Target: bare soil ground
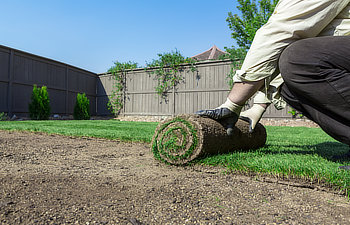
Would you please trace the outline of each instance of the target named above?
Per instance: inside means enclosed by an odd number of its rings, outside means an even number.
[[[178,167],[166,165],[154,160],[148,144],[128,143],[90,138],[76,138],[53,135],[18,132],[0,131],[0,224],[275,224],[350,224],[350,204],[344,196],[314,188],[303,188],[303,186],[286,182],[282,184],[274,182],[267,182],[263,179],[235,174],[224,174],[223,169],[197,166],[193,167]]]

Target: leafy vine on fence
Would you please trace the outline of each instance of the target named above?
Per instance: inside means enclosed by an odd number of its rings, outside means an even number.
[[[138,67],[137,63],[129,61],[130,62],[125,62],[123,63],[116,61],[112,67],[107,72],[112,74],[114,79],[115,79],[114,86],[114,87],[110,96],[109,95],[109,100],[107,104],[108,108],[114,115],[118,115],[121,111],[124,105],[125,92],[126,86],[126,75],[128,70],[130,70],[134,69]]]
[[[185,66],[190,65],[190,69],[193,73],[197,70],[194,64],[196,61],[190,58],[186,58],[177,50],[168,53],[158,54],[158,59],[154,60],[151,63],[147,63],[145,70],[150,73],[156,75],[157,85],[155,89],[158,95],[159,95],[163,98],[167,98],[167,92],[172,88],[177,86],[184,78],[181,72],[185,69]]]
[[[291,110],[287,112],[290,114],[291,114],[293,119],[300,118],[300,119],[304,118],[304,115],[299,111],[298,111],[291,107]]]

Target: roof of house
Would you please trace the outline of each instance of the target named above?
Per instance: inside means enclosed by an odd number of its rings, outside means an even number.
[[[192,58],[199,61],[215,59],[219,59],[217,58],[222,55],[227,54],[227,52],[221,50],[215,45],[210,48],[210,49],[206,51],[191,57]]]

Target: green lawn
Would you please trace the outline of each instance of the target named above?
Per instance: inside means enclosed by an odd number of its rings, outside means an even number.
[[[298,178],[304,179],[308,181],[326,183],[334,187],[340,188],[349,194],[350,188],[350,171],[344,171],[337,168],[342,165],[350,165],[350,160],[338,162],[332,161],[332,156],[342,154],[348,151],[349,147],[336,141],[323,132],[320,128],[290,127],[278,127],[266,126],[268,137],[266,146],[255,151],[239,152],[216,156],[212,156],[199,160],[198,163],[216,166],[224,166],[230,171],[253,172],[259,174],[267,174],[279,177]]]
[[[158,123],[140,122],[129,122],[114,120],[72,120],[58,121],[50,120],[48,121],[0,121],[0,129],[7,130],[24,130],[38,132],[42,132],[60,134],[68,136],[77,136],[94,137],[111,139],[115,139],[123,141],[148,142],[151,142],[154,131]]]
[[[212,156],[198,160],[194,163],[216,166],[221,166],[226,167],[229,171],[252,172],[259,174],[268,174],[279,177],[299,178],[316,182],[324,182],[350,193],[350,172],[337,169],[342,165],[349,165],[350,161],[335,162],[330,158],[334,155],[345,153],[349,148],[345,145],[335,141],[318,128],[290,127],[277,127],[267,126],[268,139],[266,146],[255,151],[241,151],[228,154]],[[151,142],[154,131],[158,123],[140,122],[126,122],[114,120],[94,120],[90,121],[0,121],[0,129],[7,130],[27,130],[37,132],[42,132],[53,133],[71,136],[83,136],[104,138],[111,139],[117,139],[122,141]]]

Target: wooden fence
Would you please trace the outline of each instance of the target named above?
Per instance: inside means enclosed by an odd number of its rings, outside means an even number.
[[[124,106],[120,115],[133,116],[168,116],[186,113],[192,113],[202,109],[214,108],[223,103],[226,99],[229,91],[226,76],[231,71],[232,61],[214,61],[200,62],[196,64],[197,72],[191,72],[188,66],[181,72],[184,78],[182,82],[176,87],[172,88],[167,94],[167,98],[163,99],[156,93],[155,89],[157,82],[155,75],[145,71],[144,69],[136,69],[127,72],[126,79],[126,86]],[[114,81],[112,74],[100,74],[97,86],[97,107],[99,115],[106,115],[110,114],[106,106],[109,97],[113,89]],[[271,118],[291,118],[287,108],[283,110],[277,110],[273,107],[269,107],[264,117]]]
[[[85,93],[90,101],[90,111],[92,115],[96,115],[96,85],[98,77],[97,74],[71,66],[66,64],[42,57],[17,50],[0,45],[0,112],[5,112],[10,115],[17,114],[28,114],[28,107],[34,83],[39,86],[47,85],[51,106],[51,110],[52,114],[72,114],[76,98],[76,93]]]
[[[10,115],[28,115],[28,106],[34,83],[39,86],[47,86],[51,104],[52,114],[72,115],[77,93],[85,93],[90,101],[90,111],[92,115],[111,115],[107,107],[107,103],[115,82],[111,74],[97,74],[56,61],[0,45],[0,112],[5,112]],[[232,61],[215,61],[199,62],[195,64],[197,71],[191,72],[187,65],[181,73],[184,78],[179,85],[168,91],[166,99],[160,97],[155,90],[157,83],[156,76],[142,69],[137,69],[127,72],[125,98],[121,115],[150,116],[168,116],[186,113],[192,113],[198,110],[216,107],[225,101],[229,91],[226,76],[231,71]],[[273,118],[289,118],[292,116],[288,113],[288,108],[280,111],[275,110],[274,107],[270,107],[264,117]]]

